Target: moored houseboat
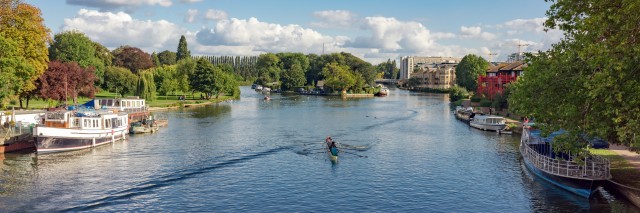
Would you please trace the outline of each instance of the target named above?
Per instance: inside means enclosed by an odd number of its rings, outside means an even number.
[[[506,125],[505,120],[503,117],[490,115],[476,115],[474,116],[473,116],[470,122],[470,126],[471,126],[478,129],[492,131],[499,131],[505,128]]]
[[[89,148],[125,139],[125,135],[128,131],[128,115],[124,112],[114,112],[106,110],[81,110],[75,111],[60,110],[47,112],[44,119],[44,124],[36,126],[33,133],[36,141],[36,151],[39,153],[45,153],[69,151]]]
[[[578,155],[570,153],[558,153],[553,150],[553,138],[564,133],[561,131],[555,132],[546,137],[541,136],[540,130],[532,129],[529,125],[525,125],[521,139],[520,147],[520,151],[523,157],[526,168],[540,178],[553,184],[563,189],[571,192],[583,197],[589,198],[601,183],[611,178],[609,160],[596,156],[578,157]]]
[[[43,117],[45,112],[38,110],[20,110],[18,111],[14,110],[4,112],[0,110],[0,153],[5,153],[26,150],[35,150],[34,139],[32,133],[33,126],[41,123],[41,117]]]

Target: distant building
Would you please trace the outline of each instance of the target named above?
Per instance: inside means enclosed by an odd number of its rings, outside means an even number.
[[[459,63],[461,60],[461,58],[445,57],[424,57],[410,56],[401,57],[400,64],[400,80],[407,80],[411,78],[414,72],[418,72],[421,66],[436,64],[449,63]]]
[[[458,63],[442,63],[440,64],[433,64],[421,66],[418,66],[419,70],[418,72],[412,74],[412,78],[416,78],[419,82],[416,87],[428,88],[435,89],[448,89],[456,84],[455,78],[456,80],[455,69]]]
[[[478,86],[476,90],[477,94],[482,94],[486,97],[493,99],[494,95],[498,93],[502,93],[507,84],[516,81],[518,77],[523,75],[523,67],[527,66],[521,61],[514,61],[516,62],[499,64],[491,67],[487,71],[487,76],[478,76]]]

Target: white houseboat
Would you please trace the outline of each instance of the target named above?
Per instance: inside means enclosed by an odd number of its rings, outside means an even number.
[[[495,131],[499,131],[504,129],[506,125],[505,120],[503,117],[490,115],[475,115],[470,122],[470,126],[471,126],[478,129],[484,130]]]
[[[46,113],[44,119],[44,124],[36,126],[33,134],[36,140],[36,151],[39,153],[46,153],[68,151],[89,148],[113,142],[118,140],[125,139],[128,128],[128,115],[124,112],[116,112],[104,110],[91,110],[69,111],[61,110],[59,111],[51,111]]]

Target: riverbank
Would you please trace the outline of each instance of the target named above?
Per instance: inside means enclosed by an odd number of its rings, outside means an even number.
[[[207,100],[189,100],[183,101],[177,100],[170,102],[165,102],[162,104],[149,104],[149,111],[163,111],[177,109],[182,108],[186,108],[204,106],[206,105],[218,103],[226,101],[234,100],[233,97],[227,96],[222,96],[217,99]]]
[[[604,157],[610,160],[611,164],[611,170],[610,170],[612,177],[608,184],[609,187],[614,189],[624,196],[635,205],[640,208],[640,154],[631,151],[625,146],[612,144],[609,149],[591,149],[590,153]]]

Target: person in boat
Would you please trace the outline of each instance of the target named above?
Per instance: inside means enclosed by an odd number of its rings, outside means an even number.
[[[335,146],[335,143],[329,135],[325,140],[326,143],[329,149],[330,147],[331,149],[332,145]]]

